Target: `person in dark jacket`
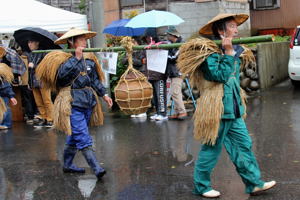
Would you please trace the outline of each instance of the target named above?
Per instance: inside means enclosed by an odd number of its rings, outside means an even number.
[[[28,56],[29,79],[29,85],[32,90],[36,105],[41,116],[41,120],[40,118],[34,125],[36,127],[40,127],[42,126],[51,128],[53,125],[53,121],[52,117],[53,113],[53,103],[51,97],[51,90],[47,88],[43,88],[43,87],[37,79],[35,73],[36,69],[38,65],[44,57],[46,53],[34,53],[30,52]],[[39,41],[38,41],[33,38],[28,41],[28,46],[31,51],[39,49]]]
[[[4,101],[6,106],[6,111],[4,114],[3,119],[0,125],[0,130],[3,130],[8,129],[12,127],[12,114],[11,110],[9,106],[9,102],[11,102],[12,105],[16,105],[17,104],[17,100],[15,98],[15,93],[13,92],[11,84],[1,76],[0,77],[0,98],[3,98]],[[1,67],[3,67],[2,64]]]
[[[178,69],[176,65],[176,62],[179,52],[178,48],[169,49],[169,50],[167,66],[167,74],[168,76],[171,80],[171,91],[170,91],[172,99],[174,102],[174,108],[175,112],[174,114],[169,116],[169,119],[178,119],[182,120],[186,118],[187,117],[187,113],[184,105],[182,91],[182,85],[183,79],[181,78],[181,74]],[[170,26],[166,31],[167,35],[167,39],[172,43],[178,43],[182,42],[182,39],[179,33],[174,26]]]
[[[70,87],[72,99],[71,106],[71,114],[70,118],[72,135],[67,136],[66,146],[64,152],[64,162],[63,171],[66,172],[84,173],[85,169],[76,167],[72,162],[78,149],[81,151],[87,162],[92,169],[99,180],[101,179],[106,172],[100,165],[92,148],[92,139],[89,133],[88,126],[92,113],[94,107],[97,103],[95,94],[103,98],[110,108],[112,105],[112,99],[106,94],[106,90],[101,81],[96,69],[96,63],[89,59],[85,59],[83,53],[83,49],[86,48],[87,42],[86,40],[96,35],[95,32],[86,31],[78,29],[71,29],[61,37],[54,42],[57,44],[63,44],[67,42],[70,48],[74,48],[76,53],[59,67],[57,74],[57,81],[56,83],[58,88],[63,88]]]
[[[156,114],[150,117],[151,120],[161,121],[168,120],[167,113],[167,89],[166,84],[167,76],[165,73],[161,73],[147,69],[145,73],[149,81],[152,85],[153,89],[153,102],[156,109]],[[151,45],[160,42],[155,28],[147,28],[145,32],[145,39],[147,43],[147,44]]]

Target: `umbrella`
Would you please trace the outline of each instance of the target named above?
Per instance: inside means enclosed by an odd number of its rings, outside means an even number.
[[[129,19],[120,19],[122,20],[118,20],[114,21],[110,24],[104,28],[103,33],[112,34],[110,35],[119,36],[139,36],[144,34],[145,28],[135,28],[125,27],[125,25],[131,20]]]
[[[48,31],[41,28],[35,27],[27,27],[25,28],[20,29],[16,31],[15,31],[13,35],[16,41],[21,47],[23,51],[29,51],[30,53],[30,50],[28,46],[28,40],[36,40],[40,42],[39,47],[39,49],[60,49],[63,47],[59,45],[55,45],[54,42],[58,37],[52,33]]]
[[[163,11],[152,10],[138,15],[132,18],[125,26],[126,27],[137,28],[146,27],[150,27],[155,28],[165,26],[177,25],[185,21],[179,17],[171,12]]]

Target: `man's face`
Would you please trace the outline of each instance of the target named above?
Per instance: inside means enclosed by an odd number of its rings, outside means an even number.
[[[87,46],[87,42],[85,36],[80,36],[76,37],[76,38],[74,42],[74,48],[81,47],[86,48]]]
[[[167,34],[167,39],[170,41],[174,42],[178,39],[176,37],[170,34]]]
[[[39,42],[37,41],[28,41],[28,46],[31,51],[37,50],[39,47]]]
[[[237,36],[238,34],[238,26],[236,22],[234,21],[236,20],[231,20],[225,23],[227,24],[225,25],[226,27],[225,26],[226,31],[219,31],[219,34],[224,36],[225,37],[232,37],[232,38]]]

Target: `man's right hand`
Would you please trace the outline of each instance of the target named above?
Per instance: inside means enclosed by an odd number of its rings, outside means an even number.
[[[81,60],[83,56],[83,51],[84,47],[77,47],[75,50],[75,55],[78,60]]]
[[[234,53],[234,49],[232,43],[232,39],[234,38],[228,37],[224,37],[226,38],[222,38],[222,47],[224,48],[225,52],[225,54],[229,55],[233,55]]]

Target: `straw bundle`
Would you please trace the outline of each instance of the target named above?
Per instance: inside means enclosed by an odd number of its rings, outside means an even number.
[[[152,85],[148,82],[146,77],[140,72],[133,68],[132,53],[132,49],[133,43],[131,37],[124,37],[121,42],[127,52],[128,62],[129,63],[128,68],[121,77],[114,91],[115,95],[115,99],[121,110],[126,114],[138,114],[146,112],[151,105],[151,101],[153,93]]]
[[[0,97],[0,121],[2,121],[4,116],[4,114],[7,110],[6,105],[3,99],[3,98]]]
[[[57,70],[59,69],[60,65],[67,61],[72,55],[72,54],[60,51],[55,51],[48,53],[42,60],[36,69],[36,76],[42,83],[44,88],[51,88],[52,90],[56,90],[56,82]]]
[[[243,71],[245,69],[250,68],[254,70],[255,72],[256,70],[256,60],[254,55],[251,49],[243,45],[242,46],[244,49],[243,53],[240,55],[241,61],[241,69],[239,70]]]
[[[53,111],[53,124],[56,129],[66,133],[67,135],[71,135],[72,132],[71,129],[70,117],[71,113],[71,101],[72,103],[71,89],[70,87],[66,87],[61,89],[56,97],[54,104]]]
[[[10,67],[4,63],[0,63],[0,75],[1,79],[2,79],[9,82],[10,83],[11,83],[14,77],[12,71]]]
[[[4,47],[0,47],[0,59],[1,59],[6,55],[6,51]]]
[[[190,80],[192,85],[197,87],[201,85],[199,77],[199,73],[201,73],[198,67],[204,62],[207,57],[213,53],[220,53],[220,51],[217,45],[211,40],[204,38],[195,38],[184,44],[180,47],[179,52],[179,56],[177,61],[177,65],[181,73],[183,73],[185,76],[188,75],[190,76]]]
[[[101,102],[100,101],[98,96],[94,90],[93,91],[94,95],[96,99],[96,103],[97,102],[93,109],[92,115],[91,116],[89,125],[92,126],[99,126],[103,125],[104,117],[102,110]]]

